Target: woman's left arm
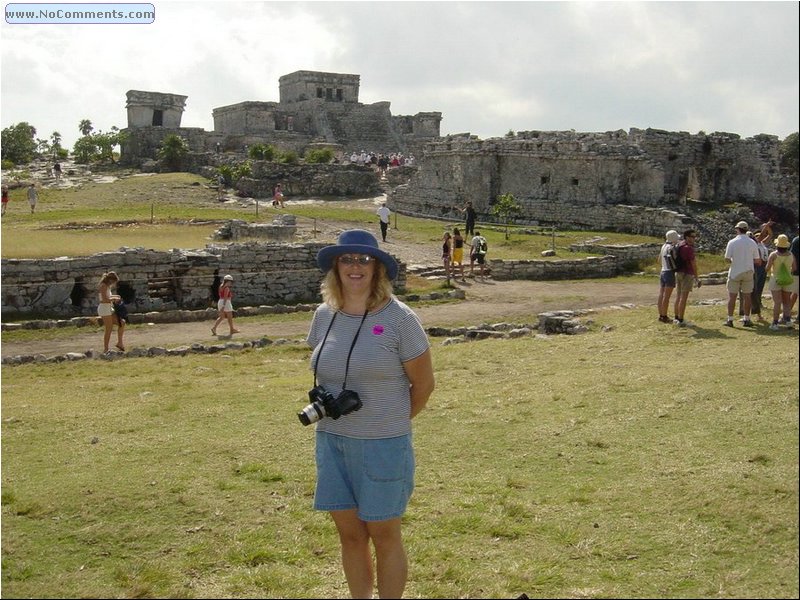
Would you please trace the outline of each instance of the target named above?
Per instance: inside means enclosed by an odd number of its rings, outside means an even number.
[[[411,411],[410,416],[412,419],[424,409],[435,387],[435,383],[430,348],[421,355],[413,359],[403,363],[406,374],[411,384],[410,394],[411,400]]]

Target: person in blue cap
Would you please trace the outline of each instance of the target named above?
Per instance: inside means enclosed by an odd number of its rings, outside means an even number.
[[[413,490],[415,465],[411,422],[425,407],[435,387],[429,340],[416,313],[393,295],[392,281],[399,273],[395,258],[380,249],[376,238],[366,230],[348,230],[341,233],[336,244],[320,249],[316,262],[325,274],[321,284],[322,304],[316,309],[306,341],[313,350],[310,363],[313,372],[315,389],[321,386],[331,398],[357,395],[361,405],[346,414],[328,414],[318,419],[315,432],[317,477],[313,508],[330,513],[339,533],[343,568],[352,598],[371,598],[376,581],[380,598],[401,598],[408,578],[408,561],[401,534],[401,520]],[[373,574],[372,548],[375,553],[375,570]]]

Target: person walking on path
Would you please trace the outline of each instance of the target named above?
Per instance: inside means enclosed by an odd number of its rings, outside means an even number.
[[[672,321],[668,316],[671,295],[676,285],[676,278],[675,265],[671,264],[669,259],[671,251],[678,243],[680,239],[678,232],[674,230],[668,230],[665,236],[666,241],[662,246],[660,252],[661,270],[660,275],[659,294],[657,303],[659,314],[658,320],[663,323],[671,323]]]
[[[416,313],[392,294],[392,282],[399,270],[395,258],[379,249],[377,238],[365,230],[346,230],[339,237],[336,244],[320,249],[316,262],[325,274],[321,286],[323,303],[316,309],[306,339],[312,351],[310,366],[314,374],[314,391],[323,390],[332,411],[328,416],[316,417],[315,441],[316,479],[313,508],[330,514],[337,530],[341,551],[341,562],[351,598],[373,598],[376,583],[379,598],[402,598],[408,577],[408,558],[402,539],[402,520],[414,487],[415,461],[411,423],[426,406],[435,386],[429,340]]]
[[[724,256],[731,263],[726,284],[728,292],[727,319],[724,326],[733,327],[733,315],[738,294],[742,291],[743,315],[742,326],[747,327],[752,327],[751,317],[752,299],[752,294],[754,287],[755,266],[761,262],[756,242],[746,235],[749,229],[747,222],[741,221],[736,224],[735,228],[737,235],[727,243]]]
[[[279,182],[275,187],[273,193],[273,201],[272,203],[274,207],[284,208],[284,195],[282,191],[281,185]]]
[[[474,265],[476,261],[479,266],[479,276],[484,279],[485,271],[485,262],[487,251],[487,242],[484,236],[480,235],[480,231],[476,231],[471,241],[470,248],[470,274],[473,275]]]
[[[7,185],[2,185],[2,211],[0,214],[4,215],[6,211],[9,200],[9,191]]]
[[[382,239],[383,242],[386,242],[387,233],[390,221],[390,217],[391,213],[386,204],[387,203],[382,203],[380,207],[377,209],[376,213],[379,217],[380,227]]]
[[[688,296],[695,284],[699,287],[700,283],[698,276],[694,246],[696,242],[697,235],[695,230],[689,229],[684,232],[682,242],[678,244],[678,251],[680,258],[680,265],[676,271],[676,297],[674,307],[674,318],[673,323],[679,326],[692,326],[692,323],[685,321],[685,312]]]
[[[232,302],[233,294],[232,288],[233,282],[233,277],[229,274],[224,276],[223,281],[218,290],[219,296],[217,305],[218,311],[218,316],[211,330],[213,335],[217,335],[217,327],[223,320],[227,320],[229,325],[230,335],[241,332],[234,327],[233,318],[233,306]]]
[[[797,265],[795,257],[790,251],[790,241],[786,235],[780,233],[775,242],[776,250],[769,255],[766,268],[770,274],[769,287],[773,300],[773,321],[770,326],[770,330],[778,330],[780,325],[792,327],[791,312],[792,308],[791,295],[797,292],[796,284],[798,279],[792,276],[792,272],[797,270]],[[783,314],[781,320],[781,310]]]
[[[105,353],[109,352],[109,346],[114,324],[116,321],[114,310],[114,303],[121,302],[122,298],[113,291],[119,281],[118,276],[113,270],[103,274],[98,286],[98,305],[97,314],[101,318],[104,329],[103,344]],[[118,340],[116,346],[121,351],[125,350],[123,342],[124,326],[118,325]]]
[[[28,188],[27,195],[32,215],[35,211],[38,200],[38,192],[34,183],[31,183]]]

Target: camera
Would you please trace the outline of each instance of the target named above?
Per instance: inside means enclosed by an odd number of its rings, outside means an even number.
[[[357,393],[353,391],[344,389],[336,398],[319,384],[308,392],[311,403],[298,413],[298,417],[302,424],[306,426],[328,416],[335,420],[350,413],[358,410],[362,407],[362,403]]]

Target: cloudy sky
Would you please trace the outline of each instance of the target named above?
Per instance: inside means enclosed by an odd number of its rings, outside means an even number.
[[[673,131],[726,131],[749,137],[763,132],[783,138],[798,130],[798,2],[187,2],[154,0],[156,22],[144,25],[15,25],[4,22],[0,28],[2,56],[0,118],[3,128],[24,120],[36,127],[40,138],[59,130],[69,148],[78,136],[78,121],[88,117],[98,130],[126,126],[125,93],[133,89],[188,95],[182,125],[213,129],[212,108],[244,101],[278,101],[278,77],[301,69],[360,74],[360,102],[390,101],[393,115],[440,110],[442,134],[470,132],[484,138],[503,135],[510,130],[557,130],[598,131],[650,127]]]

